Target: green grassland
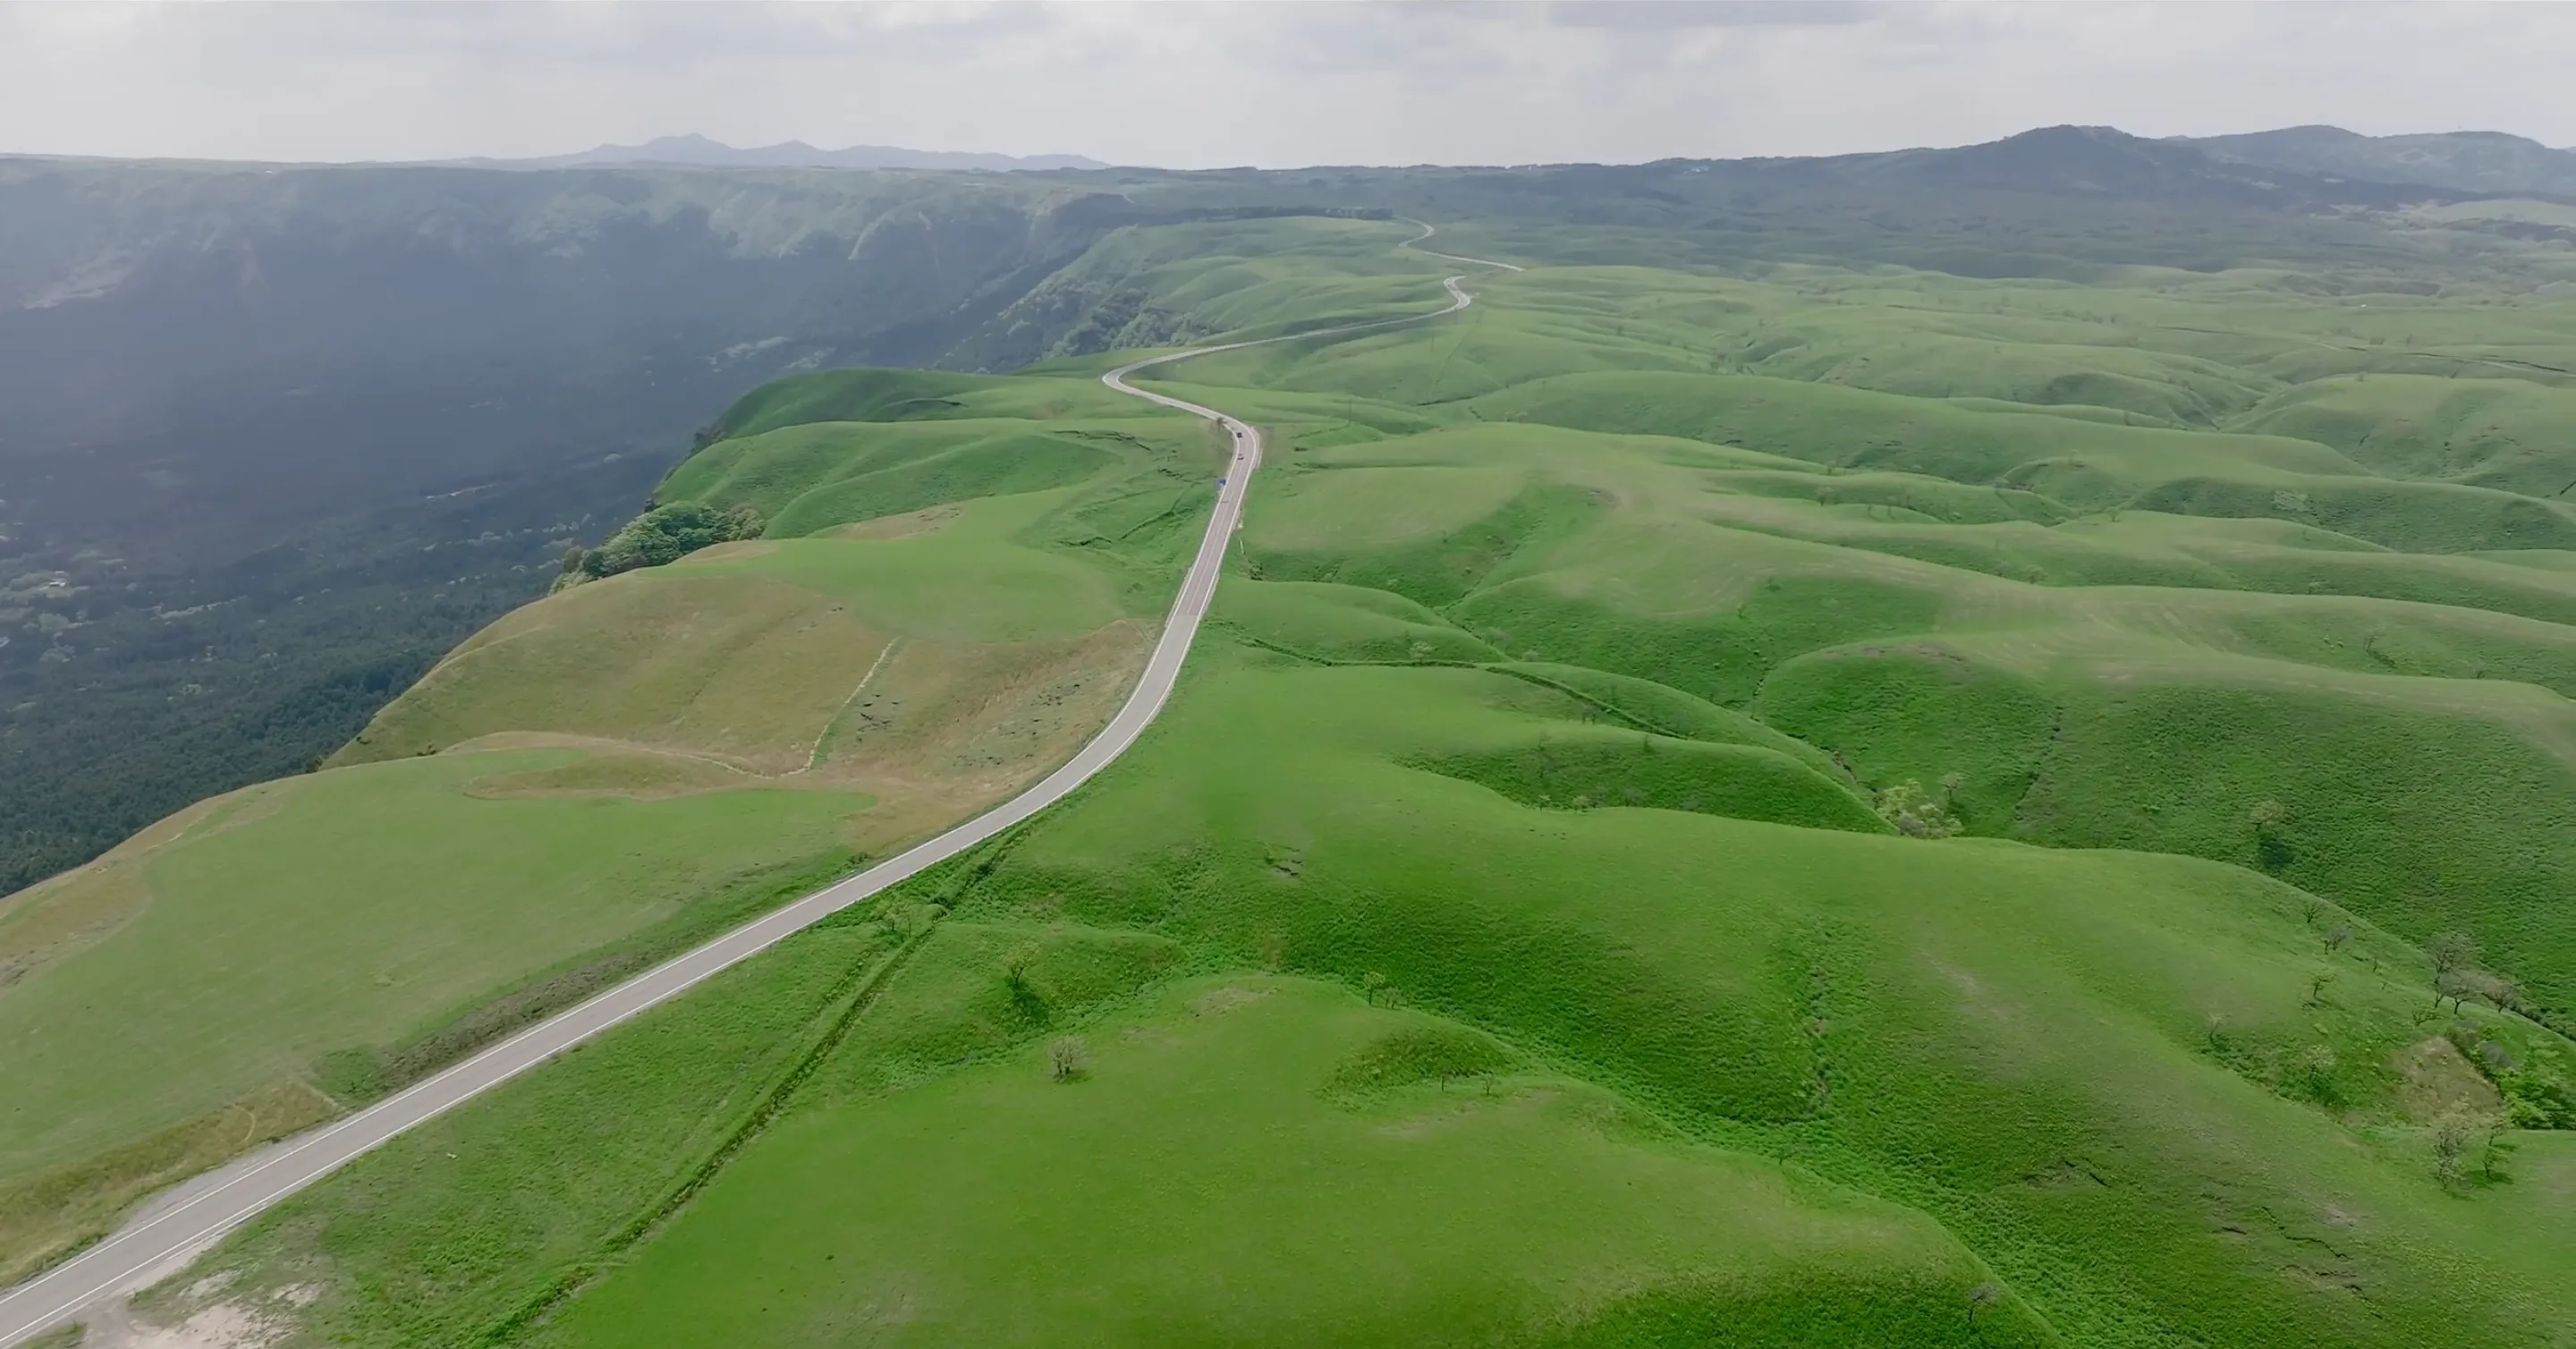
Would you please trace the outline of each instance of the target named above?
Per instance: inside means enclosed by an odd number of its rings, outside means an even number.
[[[313,776],[253,788],[167,823],[129,848],[0,906],[0,1244],[0,1277],[95,1234],[134,1197],[251,1145],[359,1102],[1002,795],[1067,756],[1125,693],[1207,504],[1214,452],[1194,420],[1152,413],[1085,380],[1007,381],[901,373],[813,377],[754,395],[728,421],[770,428],[716,441],[673,474],[661,497],[761,510],[771,537],[569,588],[498,622],[460,647]]]
[[[225,1301],[288,1344],[1014,1343],[2563,1346],[2576,1301],[2576,566],[2576,515],[2546,482],[2576,451],[2546,431],[2576,342],[2576,302],[2546,290],[2405,291],[2300,267],[2093,268],[2084,284],[1780,263],[1726,274],[1611,264],[1635,235],[1604,229],[1438,324],[1277,343],[1165,367],[1160,387],[1264,422],[1273,440],[1210,622],[1174,702],[1134,750],[1047,816],[372,1155],[264,1216],[144,1309],[170,1321]],[[625,810],[773,796],[864,834],[904,799],[1019,733],[1008,716],[926,750],[916,708],[1056,692],[1074,649],[1152,614],[1206,498],[1198,428],[1105,404],[1070,348],[1025,376],[808,375],[747,398],[663,495],[760,509],[770,536],[570,589],[471,643],[386,713],[332,774],[448,771],[483,756],[612,754],[697,765],[624,777],[531,758],[488,803]],[[1299,220],[1121,232],[1057,288],[1134,342],[1295,329],[1435,301],[1438,271],[1385,222]],[[1579,240],[1468,223],[1455,248],[1543,263]],[[1883,794],[1912,782],[1962,833],[1911,838]]]
[[[2247,426],[2331,444],[2378,470],[2398,476],[2455,481],[2506,488],[2544,497],[2562,498],[2576,482],[2566,448],[2576,436],[2576,379],[2547,384],[2518,379],[2385,374],[2319,380],[2295,386],[2250,412]]]
[[[1364,585],[1414,600],[1505,654],[1617,670],[1755,714],[1841,756],[1868,787],[1962,774],[1957,807],[1977,831],[2071,845],[2148,847],[2263,865],[2415,937],[2465,927],[2557,1016],[2576,1006],[2570,827],[2576,777],[2564,537],[2576,517],[2552,495],[2502,490],[2571,466],[2548,423],[2572,320],[2548,301],[2449,307],[2375,294],[2329,305],[2233,276],[2089,287],[1974,284],[1942,277],[1737,280],[1573,267],[1486,279],[1484,303],[1447,332],[1361,338],[1312,355],[1281,347],[1209,357],[1182,372],[1211,398],[1231,382],[1309,399],[1286,467],[1256,500],[1244,552],[1261,579]],[[2520,477],[2368,450],[2354,435],[2277,436],[2284,411],[2366,392],[2448,397],[2523,432]],[[2032,385],[2021,361],[2106,352],[2100,366],[2162,387],[2162,403]],[[1451,425],[1410,433],[1332,414],[1334,390],[1353,400],[1408,401]],[[2387,373],[2407,353],[2486,362],[2467,380]],[[2258,840],[2249,812],[2271,800],[2297,822]],[[2389,828],[2443,811],[2473,801],[2458,829]],[[1946,694],[1919,689],[1925,667],[1951,671]]]
[[[1800,1344],[1828,1328],[1865,1324],[1923,1345],[1972,1342],[1955,1308],[1981,1271],[1934,1223],[1770,1164],[1621,1127],[1616,1098],[1548,1073],[1513,1074],[1469,1094],[1383,1072],[1363,1100],[1338,1100],[1324,1089],[1372,1053],[1396,1059],[1445,1025],[1421,1014],[1369,1008],[1346,989],[1303,980],[1238,980],[1180,985],[1090,1032],[1100,1044],[1085,1082],[1051,1084],[1032,1050],[1011,1054],[860,1110],[814,1110],[784,1123],[679,1225],[537,1338],[542,1343],[635,1345],[740,1338],[764,1342],[1220,1342],[1233,1344],[1591,1342],[1666,1320],[1726,1325],[1736,1343]],[[705,1294],[750,1279],[805,1284],[813,1270],[828,1292],[775,1298],[757,1312]],[[873,1174],[877,1183],[843,1189],[812,1186],[814,1174]]]
[[[946,911],[769,1124],[676,1211],[640,1180],[540,1212],[481,1210],[444,1187],[506,1186],[615,1113],[619,1171],[696,1176],[673,1106],[638,1090],[602,1100],[541,1074],[293,1202],[222,1255],[250,1297],[320,1278],[306,1332],[334,1343],[399,1344],[435,1325],[505,1343],[625,1344],[674,1333],[780,1342],[1084,1342],[1167,1337],[1314,1343],[1978,1343],[2546,1344],[2564,1322],[2574,1229],[2523,1188],[2564,1183],[2552,1135],[2449,1188],[2435,1177],[2423,1122],[2494,1092],[2454,1044],[2566,1064],[2567,1045],[2526,1021],[2474,1007],[2434,1014],[2413,947],[2365,921],[2329,956],[2297,890],[2247,869],[2166,856],[1853,832],[1809,797],[1774,795],[1775,824],[1668,806],[1523,802],[1441,762],[1506,745],[1581,746],[1613,705],[1496,669],[1317,664],[1218,641],[1149,743],[1009,848],[916,887],[882,919],[898,933]],[[661,1011],[631,1036],[674,1036],[723,1009],[690,1001]],[[790,943],[774,960],[832,960],[839,927]],[[1055,1043],[1084,1041],[1081,1080],[1049,1080]],[[410,1259],[452,1272],[450,1288],[386,1279]],[[1641,764],[1691,743],[1617,731]],[[653,1052],[621,1032],[582,1074]],[[543,1242],[568,1282],[504,1257]]]

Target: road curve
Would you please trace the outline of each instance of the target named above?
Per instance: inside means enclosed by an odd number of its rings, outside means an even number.
[[[1437,229],[1429,223],[1408,217],[1395,217],[1405,223],[1415,226],[1423,232],[1398,247],[1448,261],[1467,263],[1495,268],[1516,273],[1525,271],[1521,266],[1504,262],[1439,252],[1418,247],[1422,240],[1432,237]]]
[[[1263,446],[1255,428],[1215,409],[1130,385],[1126,378],[1148,368],[1202,355],[1273,343],[1341,335],[1425,321],[1463,310],[1473,302],[1459,275],[1443,279],[1451,303],[1434,312],[1177,351],[1130,362],[1100,377],[1110,389],[1218,422],[1229,434],[1230,458],[1208,526],[1139,683],[1111,721],[1067,763],[1010,801],[852,877],[782,907],[456,1063],[358,1112],[246,1156],[165,1196],[104,1241],[0,1296],[0,1346],[15,1345],[71,1321],[108,1299],[164,1278],[240,1224],[358,1156],[665,1001],[801,930],[1000,834],[1066,796],[1128,749],[1165,705],[1212,597]]]

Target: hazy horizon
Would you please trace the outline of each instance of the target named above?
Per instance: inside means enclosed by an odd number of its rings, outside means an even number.
[[[579,160],[595,151],[643,149],[657,142],[697,139],[745,154],[799,143],[821,155],[865,149],[964,160],[1003,158],[1036,161],[1090,158],[1100,167],[1200,172],[1252,169],[1268,172],[1293,172],[1309,169],[1434,167],[1492,168],[1590,164],[1616,167],[1654,162],[1641,160],[1416,161],[1410,164],[1374,164],[1352,161],[1267,165],[1161,165],[1099,159],[1076,150],[1013,152],[876,142],[822,143],[796,137],[759,143],[732,143],[686,130],[621,142],[608,142],[536,154],[503,156],[480,155],[422,159],[281,159],[178,155],[108,155],[19,150],[0,144],[0,158],[223,164],[289,167],[358,166],[542,165],[554,160]],[[1862,154],[1922,149],[1949,149],[2003,139],[2047,127],[2034,125],[1975,142],[1891,144],[1833,154]],[[1669,156],[1705,160],[1826,157],[1822,156]],[[694,166],[690,161],[676,160],[587,161]],[[2266,126],[2237,129],[2248,134],[2298,128]],[[2494,128],[2453,128],[2455,132],[2493,133]],[[2550,147],[2575,153],[2576,147]],[[2114,130],[2137,135],[2122,126]],[[2393,135],[2432,133],[2379,133]]]
[[[875,145],[953,154],[1064,155],[1173,168],[1568,162],[1812,155],[1975,143],[2050,124],[2111,125],[2140,136],[2207,135],[2324,123],[2371,135],[2481,130],[2576,145],[2576,101],[2555,55],[2576,48],[2576,8],[2532,5],[2011,5],[1596,1],[1507,5],[1284,3],[1158,7],[1126,4],[626,5],[0,5],[0,153],[309,163],[539,158],[696,133],[735,147]]]

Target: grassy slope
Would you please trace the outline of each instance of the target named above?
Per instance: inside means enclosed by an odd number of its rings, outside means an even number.
[[[1994,1278],[2011,1292],[1985,1323],[1987,1343],[2545,1344],[2563,1320],[2573,1230],[2520,1195],[2557,1174],[2546,1146],[2461,1195],[2435,1183],[2416,1121],[2442,1104],[2397,1063],[2437,1033],[2409,947],[2372,927],[2329,961],[2287,885],[2191,859],[1871,837],[1649,809],[1547,810],[1415,765],[1426,749],[1474,745],[1509,724],[1582,732],[1585,702],[1497,672],[1314,666],[1219,644],[1146,746],[984,873],[938,879],[950,918],[811,1076],[786,1115],[631,1261],[600,1237],[580,1257],[603,1271],[566,1302],[485,1250],[537,1239],[539,1217],[436,1215],[437,1176],[544,1168],[548,1135],[513,1126],[533,1110],[659,1120],[650,1092],[583,1101],[539,1078],[281,1211],[228,1256],[262,1287],[319,1275],[330,1292],[311,1329],[345,1343],[400,1343],[400,1326],[503,1323],[533,1305],[532,1343],[628,1344],[681,1325],[775,1339],[1060,1342],[1143,1337],[1413,1344],[1447,1330],[1501,1343],[1661,1343],[1688,1327],[1729,1326],[1753,1343],[1966,1343],[1967,1287]],[[1296,980],[1236,976],[1121,1000],[1162,973],[1261,966],[1361,989],[1495,1039],[1369,1049],[1408,1019]],[[396,1246],[458,1253],[458,1291],[409,1299],[338,1273],[380,1264]],[[1088,1080],[1048,1083],[1038,1045],[1071,1032],[1089,1042]],[[541,1220],[609,1232],[642,1199],[614,1197]],[[2541,1053],[2528,1025],[2471,1010],[2459,1024]],[[1433,1082],[1350,1099],[1348,1085],[1421,1064]]]
[[[730,1003],[681,1002],[598,1046],[592,1072],[537,1074],[287,1204],[219,1254],[246,1305],[308,1288],[307,1342],[635,1344],[680,1327],[784,1342],[1205,1340],[1317,1343],[1905,1343],[2554,1345],[2575,1315],[2566,1134],[2533,1134],[2494,1171],[2437,1181],[2427,1123],[2497,1102],[2490,1075],[2576,1071],[2576,1048],[2521,1016],[2434,1005],[2416,938],[2462,922],[2554,1008],[2576,957],[2556,923],[2568,768],[2569,587],[2556,505],[2496,488],[2385,476],[2326,443],[2223,432],[2303,380],[2562,356],[2568,328],[2551,304],[2334,303],[2269,274],[2162,274],[2091,288],[1782,270],[1761,282],[1589,267],[1497,279],[1462,323],[1205,359],[1178,385],[1281,430],[1206,648],[1164,721],[1098,784],[977,864],[923,879],[873,927],[857,920],[792,941],[733,996],[817,960],[861,1001],[808,996],[797,1058],[675,1095],[649,1085],[655,1038],[694,1035]],[[1947,773],[1973,832],[2169,854],[1894,838],[1864,809],[1864,788]],[[795,1088],[737,1154],[704,1140],[729,1080]],[[568,1183],[563,1140],[604,1128],[620,1139],[597,1194]],[[1047,1082],[1041,1044],[1072,1032],[1089,1042],[1086,1080]],[[559,1195],[546,1206],[457,1204],[458,1185]],[[863,613],[902,572],[867,571],[833,595]],[[2267,792],[2287,805],[2286,837],[2258,837],[2249,810]],[[2388,828],[2422,802],[2475,828]],[[973,440],[914,439],[924,463]]]
[[[2356,376],[2315,381],[2289,389],[2247,414],[2248,428],[2302,437],[2336,446],[2366,464],[2392,474],[2503,487],[2543,497],[2563,498],[2576,479],[2568,447],[2576,438],[2576,380],[2552,386],[2505,378],[2445,378],[2428,375]]]
[[[2326,1005],[2303,1006],[2307,976],[2322,963],[2292,892],[2240,871],[2119,854],[2054,854],[1973,841],[1934,845],[1641,811],[1542,814],[1404,768],[1408,741],[1458,735],[1443,709],[1496,695],[1471,675],[1436,672],[1247,669],[1208,675],[1149,756],[1021,848],[993,887],[996,905],[1055,905],[1088,921],[1144,922],[1250,959],[1268,946],[1290,967],[1364,983],[1377,974],[1417,1004],[1474,1021],[1717,1140],[1781,1154],[1935,1211],[2077,1343],[2141,1342],[2184,1330],[2234,1344],[2321,1310],[2281,1277],[2352,1277],[2369,1289],[2374,1317],[2327,1321],[2356,1342],[2413,1342],[2469,1311],[2422,1249],[2456,1241],[2499,1261],[2513,1242],[2548,1238],[2562,1272],[2568,1231],[2493,1232],[2436,1188],[2399,1121],[2390,1052],[2421,1037],[2419,984],[2395,946],[2346,955]],[[2566,1310],[2527,1272],[2480,1333],[2499,1343],[2526,1340]],[[2322,1088],[2287,1065],[2321,1041],[2342,1065]],[[2319,1225],[2338,1202],[2368,1210],[2350,1241]],[[2323,1265],[2293,1254],[2312,1237],[2339,1253]],[[2118,1270],[2088,1268],[2085,1250],[2122,1250]],[[2211,1015],[2222,1018],[2224,1053],[2209,1043]]]
[[[211,822],[148,864],[152,903],[109,939],[14,985],[0,1011],[11,1088],[0,1152],[10,1174],[75,1157],[106,1140],[140,1134],[302,1070],[312,1058],[352,1045],[389,1040],[552,961],[622,937],[762,866],[832,851],[840,819],[865,803],[835,792],[729,792],[688,800],[476,799],[474,782],[572,759],[564,750],[434,757],[355,769],[266,789],[270,813],[237,823]]]
[[[537,1338],[539,1343],[640,1345],[740,1337],[763,1342],[1013,1343],[1448,1344],[1599,1339],[1602,1321],[1656,1316],[1640,1272],[1683,1269],[1710,1288],[1736,1343],[1791,1345],[1835,1324],[1872,1323],[1922,1345],[1971,1341],[1953,1307],[1980,1271],[1936,1225],[1776,1166],[1621,1126],[1619,1103],[1596,1089],[1544,1073],[1517,1074],[1475,1093],[1407,1083],[1343,1101],[1324,1090],[1355,1060],[1437,1035],[1443,1023],[1419,1014],[1369,1008],[1343,988],[1290,979],[1185,983],[1098,1027],[1090,1077],[1068,1086],[1049,1082],[1032,1048],[865,1109],[809,1111],[779,1127],[680,1227]],[[751,1280],[829,1290],[772,1299],[756,1311],[707,1292]],[[814,1187],[812,1175],[871,1173],[867,1186]]]
[[[830,421],[721,441],[674,474],[663,495],[762,506],[784,536],[574,588],[508,616],[458,649],[315,776],[255,788],[0,908],[0,1077],[0,1272],[92,1232],[139,1192],[409,1078],[495,1034],[998,796],[1067,755],[1124,695],[1206,500],[1207,447],[1195,422],[1137,412],[1088,382],[928,378],[931,394],[964,393],[976,416],[932,423]],[[900,375],[801,381],[801,402],[765,390],[736,418],[908,409]],[[963,449],[908,435],[921,424],[964,429]],[[1118,413],[1092,423],[1059,419],[1080,407]],[[809,488],[782,510],[777,484]]]

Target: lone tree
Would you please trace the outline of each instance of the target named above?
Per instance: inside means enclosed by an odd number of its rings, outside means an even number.
[[[2286,834],[2289,812],[2281,802],[2267,799],[2253,807],[2249,813],[2260,861],[2267,869],[2278,870],[2288,865],[2296,856]]]
[[[2445,1186],[2457,1186],[2467,1179],[2467,1159],[2470,1151],[2492,1141],[2491,1124],[2482,1117],[2463,1110],[2455,1110],[2434,1121],[2430,1137],[2435,1175]]]
[[[1067,1036],[1051,1042],[1048,1049],[1048,1067],[1050,1079],[1059,1082],[1072,1082],[1088,1075],[1090,1062],[1086,1042],[1079,1037]]]
[[[2327,930],[2322,938],[2329,957],[2338,952],[2351,940],[2352,932],[2348,925],[2337,925]]]
[[[2456,1010],[2462,999],[2479,990],[2473,976],[2479,953],[2478,944],[2472,936],[2454,929],[2434,933],[2425,943],[2425,952],[2434,969],[2434,1000],[2437,1007],[2445,997],[2452,999]]]
[[[2003,1299],[2003,1290],[1996,1283],[1989,1281],[1980,1283],[1971,1289],[1968,1295],[1967,1318],[1970,1328],[1982,1343],[1982,1333],[1977,1324],[1979,1314],[1987,1308],[2000,1304]]]
[[[2514,1124],[2508,1116],[2486,1115],[2478,1119],[2478,1136],[2482,1141],[2480,1170],[2485,1180],[2498,1181],[2501,1163],[2515,1150]]]

